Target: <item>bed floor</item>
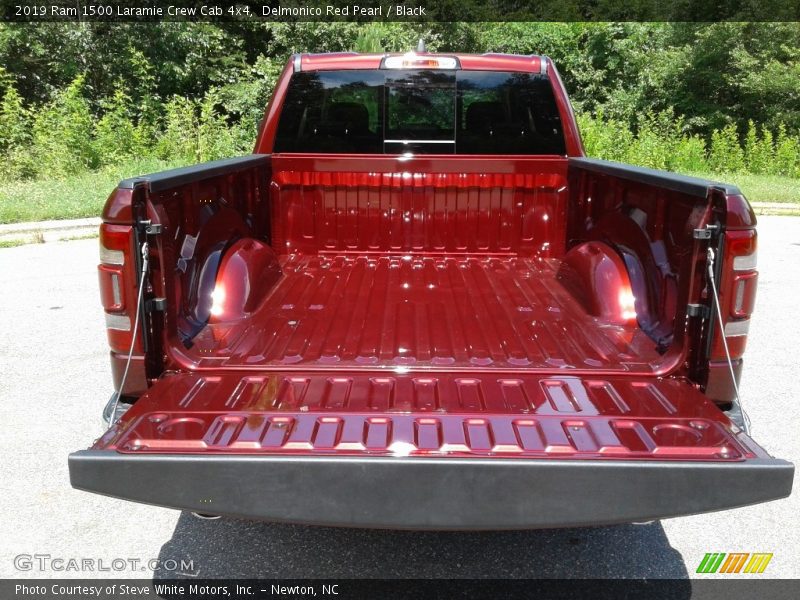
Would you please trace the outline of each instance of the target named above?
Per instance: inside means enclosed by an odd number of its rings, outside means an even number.
[[[196,337],[188,353],[200,366],[281,367],[296,365],[306,368],[341,367],[444,370],[493,368],[509,370],[606,370],[651,373],[662,360],[653,343],[637,326],[613,326],[588,315],[555,278],[559,260],[511,257],[323,255],[281,257],[283,276],[254,314],[234,324],[207,325]]]

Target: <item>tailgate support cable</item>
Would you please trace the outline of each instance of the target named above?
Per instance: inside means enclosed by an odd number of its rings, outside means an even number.
[[[742,403],[731,357],[723,325],[723,319],[719,301],[719,296],[716,285],[714,273],[715,252],[710,246],[707,250],[707,269],[709,281],[712,289],[712,300],[715,307],[720,329],[720,334],[727,362],[736,399],[743,418],[744,431],[749,435],[751,427],[751,422],[749,416],[745,410]]]
[[[116,411],[124,388],[131,364],[138,332],[139,325],[141,318],[143,292],[149,266],[149,246],[147,241],[144,241],[141,248],[142,259],[141,272],[136,305],[136,310],[132,332],[131,342],[126,361],[125,368],[118,389],[114,394],[114,399],[111,410],[109,414],[109,429],[116,421]]]

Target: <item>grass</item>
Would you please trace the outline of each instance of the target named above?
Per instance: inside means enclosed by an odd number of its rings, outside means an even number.
[[[10,248],[30,244],[41,244],[45,243],[44,234],[40,231],[36,231],[20,237],[13,237],[6,239],[0,239],[0,248]]]
[[[130,162],[119,166],[103,168],[97,171],[78,174],[67,178],[4,182],[0,183],[0,223],[11,223],[100,216],[107,197],[121,179],[175,167],[181,165],[155,159]]]
[[[58,241],[64,242],[71,241],[76,241],[90,239],[95,239],[99,237],[99,231],[94,231],[94,232],[76,235],[61,237]]]
[[[0,240],[0,249],[17,247],[31,243],[31,240],[21,239],[12,239],[10,240]]]
[[[46,179],[0,183],[0,223],[10,223],[99,216],[109,194],[121,179],[180,166],[177,162],[149,159],[131,162],[117,167],[107,167],[95,172],[89,172],[62,179]],[[729,173],[725,174],[694,174],[700,177],[737,185],[751,202],[764,202],[787,203],[800,202],[800,180],[787,177]]]
[[[694,174],[695,176],[736,185],[750,202],[793,203],[800,203],[800,180],[784,176],[770,175],[759,175],[728,173],[722,174]]]

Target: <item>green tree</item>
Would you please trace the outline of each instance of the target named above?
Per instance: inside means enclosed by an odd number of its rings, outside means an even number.
[[[113,96],[102,103],[105,112],[97,123],[95,131],[96,153],[101,163],[106,164],[117,164],[138,154],[142,154],[144,149],[140,146],[136,134],[136,128],[131,117],[132,111],[130,103],[130,99],[120,86],[115,92]]]
[[[37,169],[40,174],[57,175],[70,175],[98,165],[96,150],[93,139],[94,119],[87,100],[84,96],[85,78],[80,74],[51,102],[36,111],[33,126],[33,154],[37,162]]]
[[[740,172],[744,170],[744,152],[740,146],[738,134],[734,125],[726,125],[723,129],[712,131],[709,161],[709,166],[715,172]]]
[[[2,100],[0,104],[0,150],[5,151],[21,147],[30,141],[30,114],[24,105],[21,97],[13,84],[9,82],[4,86]]]
[[[355,39],[353,47],[354,51],[362,53],[379,53],[384,51],[383,42],[383,29],[380,23],[370,23],[365,26]]]
[[[774,151],[771,134],[768,129],[762,129],[760,135],[754,122],[751,119],[749,122],[744,144],[745,166],[750,173],[759,174],[767,174],[773,172],[772,167],[774,155]]]
[[[164,127],[156,145],[156,152],[158,157],[164,159],[174,159],[189,162],[197,160],[198,149],[197,134],[197,119],[195,113],[195,103],[191,100],[178,96],[173,96],[165,105]]]
[[[796,177],[800,176],[800,142],[797,137],[791,136],[787,133],[785,126],[781,123],[776,140],[775,159],[775,169],[779,174],[792,177]]]

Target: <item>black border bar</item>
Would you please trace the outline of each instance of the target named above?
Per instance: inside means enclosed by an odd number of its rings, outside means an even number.
[[[566,21],[579,22],[623,21],[700,22],[735,21],[744,22],[800,21],[800,0],[579,0],[412,0],[204,0],[5,0],[2,18],[8,22],[87,21],[155,22],[162,21],[254,22],[261,21],[284,22],[300,21],[417,22],[541,21],[546,22]]]
[[[0,579],[0,597],[5,599],[52,600],[152,600],[161,598],[172,600],[207,600],[222,598],[227,600],[304,599],[328,600],[375,599],[388,600],[412,598],[416,600],[462,598],[474,600],[527,599],[535,598],[569,600],[584,598],[618,600],[622,598],[646,598],[650,600],[680,600],[692,598],[735,600],[739,598],[768,598],[772,600],[793,600],[800,596],[800,580],[732,577],[724,579],[625,579],[613,580],[591,579],[261,579]],[[93,590],[83,594],[64,595],[57,590],[82,589]],[[24,586],[28,590],[39,588],[43,593],[20,592],[16,586]],[[558,557],[540,557],[546,560],[558,560]]]

